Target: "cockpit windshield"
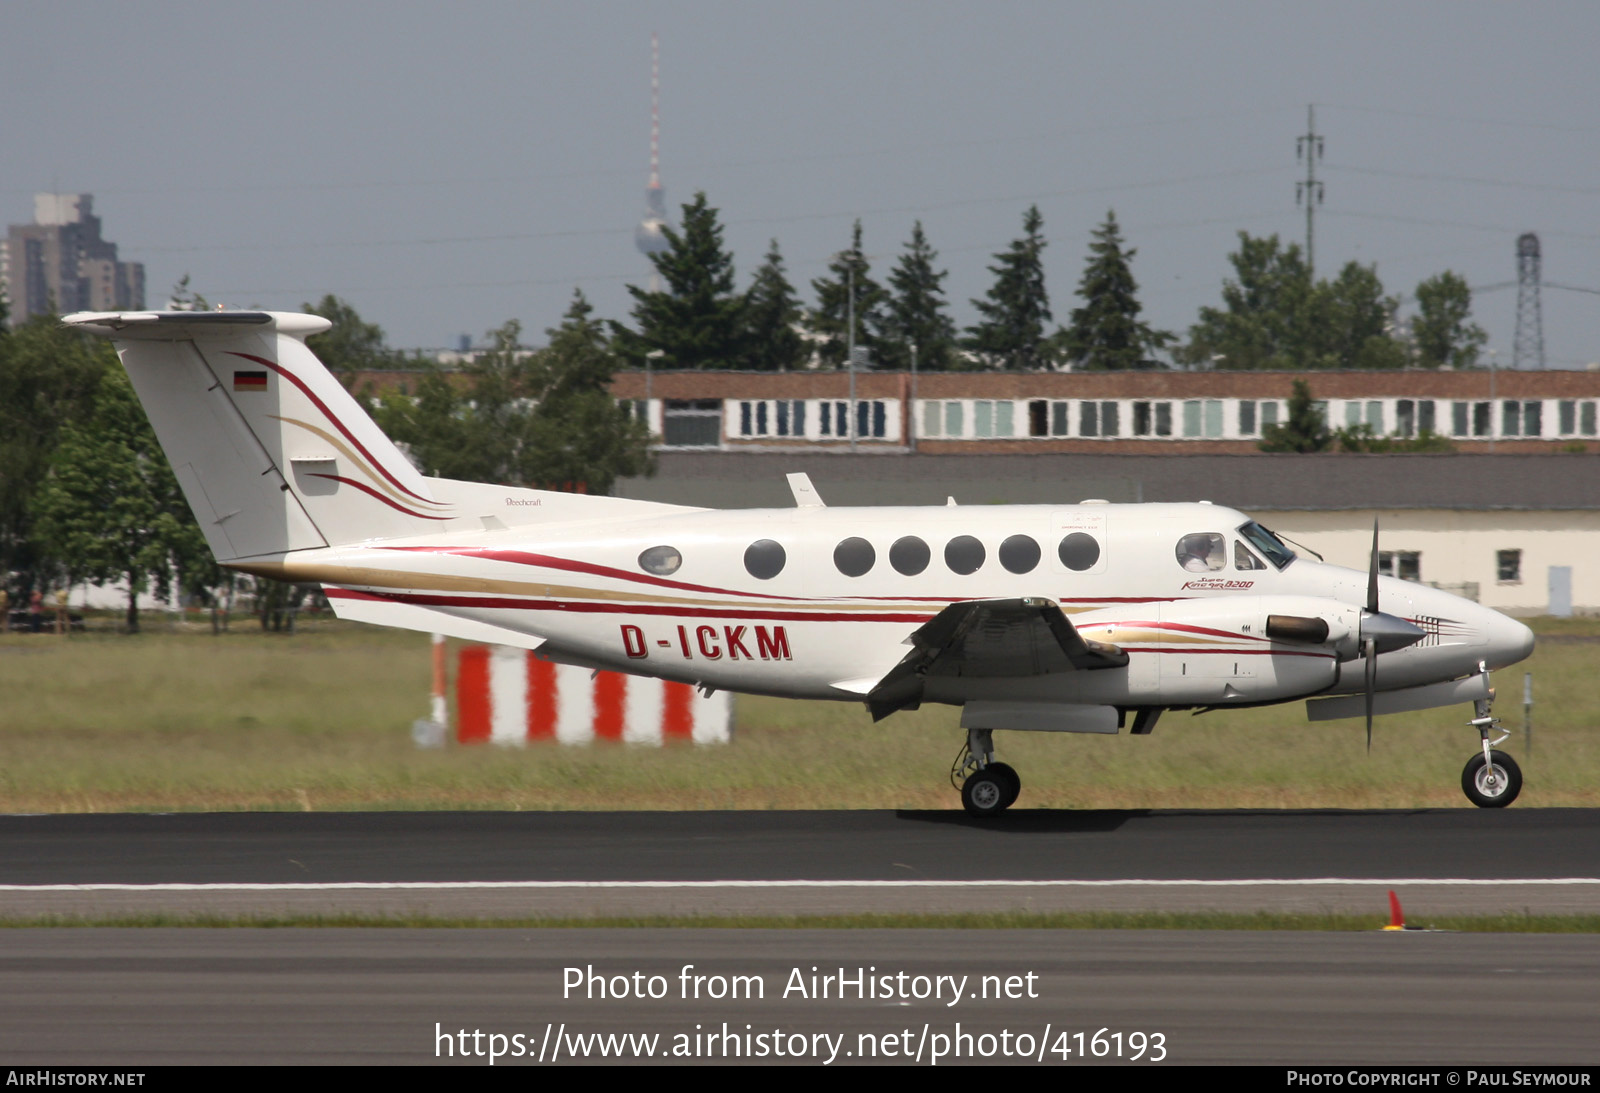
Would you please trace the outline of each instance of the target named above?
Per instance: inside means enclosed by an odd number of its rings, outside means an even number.
[[[1280,571],[1296,558],[1296,554],[1273,533],[1253,520],[1239,527],[1238,532],[1274,566]]]

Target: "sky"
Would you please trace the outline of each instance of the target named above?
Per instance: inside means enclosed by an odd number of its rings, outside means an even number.
[[[1219,296],[1240,231],[1304,243],[1296,143],[1314,103],[1326,200],[1315,212],[1316,271],[1373,263],[1388,292],[1409,297],[1420,280],[1449,268],[1465,276],[1500,366],[1510,365],[1516,306],[1516,236],[1536,231],[1543,247],[1543,327],[1548,367],[1578,369],[1600,358],[1600,5],[1578,2],[1080,3],[1021,0],[977,2],[549,2],[432,4],[360,0],[276,4],[9,0],[1,11],[0,219],[30,221],[34,191],[89,192],[124,260],[145,262],[151,307],[184,275],[212,302],[293,310],[330,292],[344,298],[400,348],[448,346],[517,318],[535,343],[581,288],[603,317],[625,319],[650,270],[633,243],[648,177],[651,31],[660,32],[662,173],[671,210],[703,190],[720,215],[742,288],[775,238],[804,301],[859,217],[875,277],[885,278],[918,219],[939,255],[955,320],[965,326],[1029,204],[1044,215],[1047,283],[1057,323],[1069,320],[1093,228],[1116,211],[1149,321],[1181,333]]]

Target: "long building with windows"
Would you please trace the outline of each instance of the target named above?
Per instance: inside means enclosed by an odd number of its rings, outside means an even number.
[[[1330,427],[1368,426],[1374,435],[1410,438],[1428,432],[1447,438],[1462,452],[1600,451],[1600,371],[1472,372],[1409,371],[1298,373],[1233,372],[857,374],[853,405],[848,373],[632,372],[617,375],[612,391],[648,420],[663,448],[733,449],[768,447],[902,449],[938,453],[1089,452],[1135,454],[1247,453],[1256,451],[1264,429],[1285,420],[1293,381],[1305,378]]]

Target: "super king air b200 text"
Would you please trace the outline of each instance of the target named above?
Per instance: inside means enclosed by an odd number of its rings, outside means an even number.
[[[984,817],[1008,808],[1021,790],[1017,772],[994,757],[993,730],[1149,734],[1163,711],[1306,701],[1311,720],[1365,717],[1369,742],[1373,715],[1470,702],[1480,744],[1461,775],[1466,796],[1482,807],[1507,806],[1521,790],[1519,767],[1495,747],[1489,672],[1527,658],[1534,639],[1525,625],[1440,590],[1378,576],[1376,547],[1367,573],[1301,558],[1244,513],[1210,504],[827,508],[804,475],[790,476],[796,507],[778,510],[712,510],[423,477],[303,344],[330,325],[318,316],[264,312],[76,313],[65,322],[112,338],[217,560],[243,573],[320,584],[340,617],[527,648],[552,661],[661,677],[709,689],[865,703],[875,720],[929,701],[960,706],[966,740],[952,772],[968,811]]]

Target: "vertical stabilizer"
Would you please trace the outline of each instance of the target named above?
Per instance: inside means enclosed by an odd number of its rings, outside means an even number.
[[[72,315],[64,321],[111,337],[208,542],[219,561],[230,562],[325,546],[417,535],[437,528],[456,515],[453,505],[436,500],[427,482],[302,341],[329,326],[317,316],[262,312],[161,312]]]

